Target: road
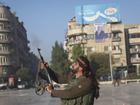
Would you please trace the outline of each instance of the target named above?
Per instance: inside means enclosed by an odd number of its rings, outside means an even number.
[[[127,84],[123,84],[118,87],[114,87],[114,86],[110,84],[111,85],[102,85],[101,88],[101,95],[99,99],[95,100],[95,105],[140,105],[140,101],[139,103],[140,97],[140,83],[131,83]]]
[[[140,105],[140,101],[139,103],[140,97],[140,83],[131,83],[129,84],[123,84],[118,87],[112,87],[114,86],[110,84],[108,85],[100,85],[100,98],[96,100],[95,101],[95,105]],[[58,98],[51,98],[47,92],[43,95],[42,96],[38,96],[34,93],[34,89],[30,89],[26,90],[10,90],[0,91],[0,105],[60,105],[60,102]]]
[[[29,89],[25,90],[10,90],[0,91],[0,105],[59,105],[59,99],[53,98],[51,98],[47,92],[45,93],[41,96],[37,96],[34,91],[34,89]]]

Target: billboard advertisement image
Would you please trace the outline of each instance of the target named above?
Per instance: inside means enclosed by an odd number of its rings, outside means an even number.
[[[99,24],[101,25],[94,25],[95,31],[95,41],[98,42],[103,42],[108,36],[106,35],[108,34],[104,32],[103,28],[103,24]]]
[[[97,24],[101,23],[114,22],[118,22],[120,21],[119,6],[118,4],[102,4],[98,5],[90,5],[78,6],[75,8],[75,12],[76,20],[77,24]]]

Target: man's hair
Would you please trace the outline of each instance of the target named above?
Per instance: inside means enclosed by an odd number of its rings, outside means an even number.
[[[85,76],[89,76],[91,73],[90,63],[88,59],[86,58],[88,57],[83,56],[79,56],[77,59],[77,61],[82,68],[83,68]]]

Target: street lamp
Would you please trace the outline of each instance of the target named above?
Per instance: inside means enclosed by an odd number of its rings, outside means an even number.
[[[112,47],[110,46],[108,47],[109,53],[109,59],[110,69],[111,77],[111,81],[113,81],[113,77],[112,64]]]

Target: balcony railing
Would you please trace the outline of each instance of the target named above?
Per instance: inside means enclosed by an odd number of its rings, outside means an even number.
[[[0,51],[0,54],[8,54],[13,53],[14,50],[9,50],[3,51],[4,50]]]
[[[7,39],[0,39],[0,43],[10,43],[14,40]]]
[[[133,29],[129,29],[129,33],[131,34],[140,33],[140,29],[138,28],[131,28]]]
[[[114,61],[113,67],[119,67],[123,65],[119,62],[115,63]]]
[[[7,18],[0,18],[0,21],[11,21]]]
[[[140,58],[131,58],[131,63],[140,63]]]
[[[118,50],[112,50],[112,54],[121,54],[122,52],[122,50],[120,49]]]
[[[67,34],[68,36],[72,35],[76,35],[81,34],[83,33],[82,29],[70,29],[72,30],[68,30]]]
[[[130,53],[140,53],[140,48],[130,48]]]
[[[79,44],[83,44],[87,43],[87,40],[85,39],[81,40],[75,40],[67,42],[69,43],[69,45]]]
[[[10,32],[12,30],[8,29],[0,29],[0,32]]]
[[[122,40],[121,39],[120,37],[113,37],[112,40],[112,42],[116,42],[117,40],[117,42]]]

